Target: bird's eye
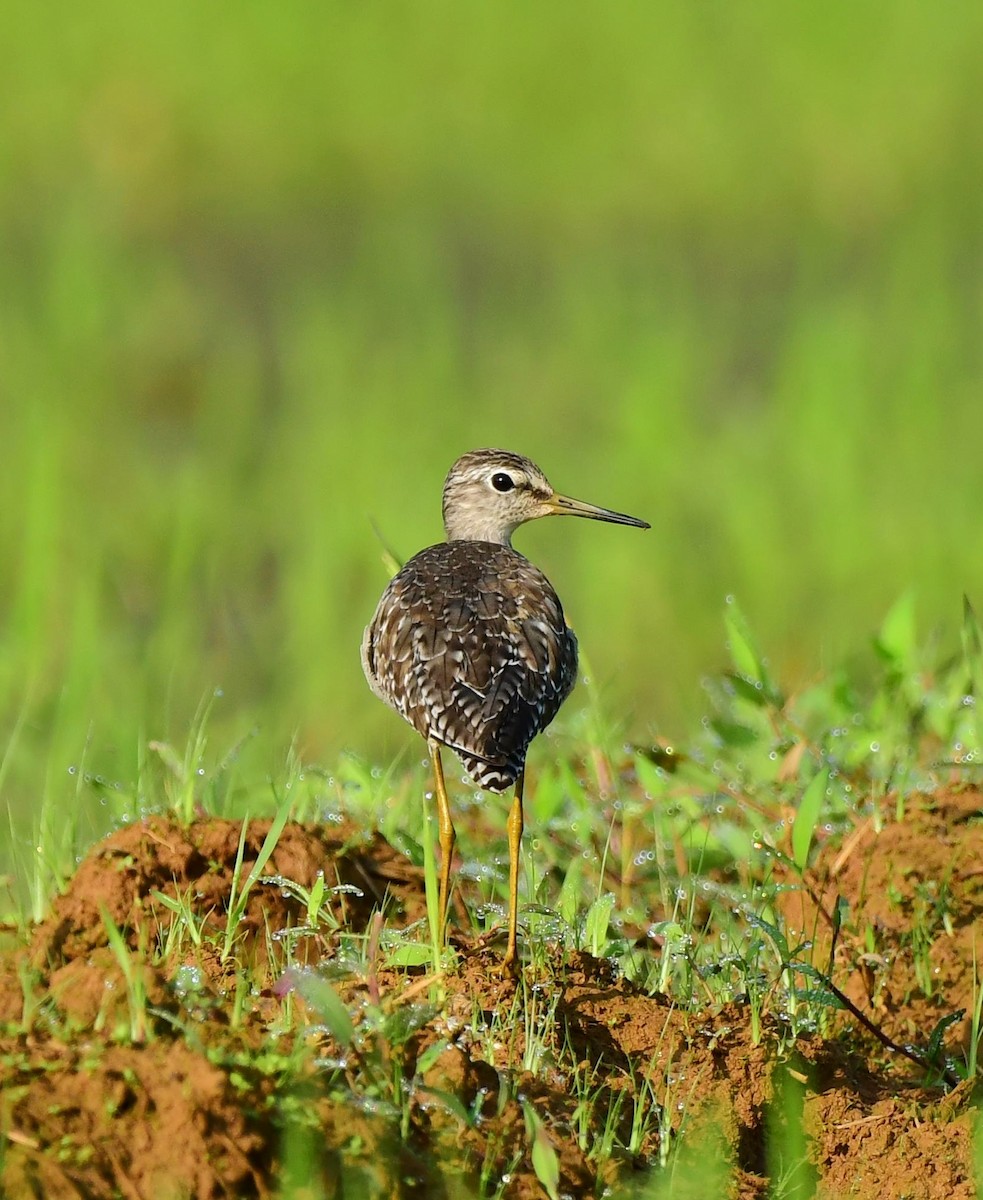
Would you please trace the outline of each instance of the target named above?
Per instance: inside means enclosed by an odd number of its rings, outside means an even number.
[[[492,486],[499,492],[504,493],[512,490],[515,486],[514,481],[510,475],[504,472],[497,472],[491,478]]]

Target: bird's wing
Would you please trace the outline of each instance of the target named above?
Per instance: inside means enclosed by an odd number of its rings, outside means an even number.
[[[512,782],[521,770],[529,743],[553,718],[576,680],[576,641],[566,625],[560,602],[544,574],[509,548],[475,543],[449,543],[420,553],[393,580],[365,637],[363,657],[372,687],[425,737],[433,737],[457,751],[478,781],[494,787],[491,777]],[[498,769],[481,772],[481,764]]]

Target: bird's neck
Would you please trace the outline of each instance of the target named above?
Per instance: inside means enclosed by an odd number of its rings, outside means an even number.
[[[511,539],[515,526],[503,527],[497,524],[490,524],[474,518],[460,517],[445,520],[446,541],[475,541],[502,545],[511,548]]]

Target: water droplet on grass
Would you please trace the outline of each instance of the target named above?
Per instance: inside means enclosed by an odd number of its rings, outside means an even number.
[[[190,994],[200,992],[204,984],[204,974],[200,967],[186,963],[176,971],[172,981],[172,988],[182,1000]]]

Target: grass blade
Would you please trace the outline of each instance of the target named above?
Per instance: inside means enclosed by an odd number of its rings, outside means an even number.
[[[724,619],[728,648],[736,670],[742,676],[763,685],[767,684],[767,677],[762,658],[753,640],[748,623],[742,611],[733,599],[729,599],[725,610]]]
[[[910,589],[898,599],[889,611],[875,640],[875,647],[884,659],[900,673],[907,673],[915,669],[916,661],[916,628],[915,595]]]
[[[537,1178],[550,1200],[559,1200],[559,1188],[560,1178],[559,1161],[555,1150],[548,1137],[544,1124],[529,1101],[523,1101],[522,1107],[525,1120],[527,1137],[530,1144],[531,1163]]]
[[[347,1049],[351,1046],[354,1035],[354,1024],[350,1014],[337,992],[326,979],[312,971],[298,972],[294,982],[296,989],[304,1000],[316,1011],[342,1049]]]
[[[231,951],[236,929],[245,910],[251,890],[262,874],[275,848],[290,815],[291,803],[287,801],[280,805],[253,865],[242,887],[237,886],[245,844],[249,818],[245,817],[242,824],[235,868],[233,874],[228,917],[222,955],[223,962]]]
[[[829,768],[822,768],[806,787],[795,816],[792,829],[792,854],[794,862],[800,872],[805,870],[815,830],[826,794],[829,778]]]

